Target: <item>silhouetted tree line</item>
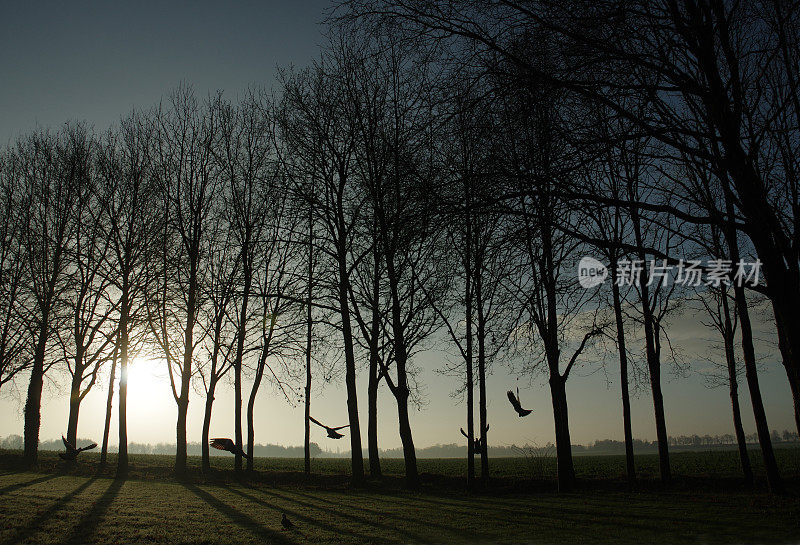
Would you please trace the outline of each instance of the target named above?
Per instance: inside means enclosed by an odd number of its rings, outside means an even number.
[[[544,375],[551,391],[559,487],[567,491],[574,483],[567,394],[571,372],[586,361],[619,366],[628,481],[635,482],[629,385],[645,385],[652,396],[661,480],[672,478],[661,375],[680,359],[669,337],[669,319],[696,305],[720,340],[720,370],[730,393],[733,425],[745,480],[753,481],[738,395],[742,374],[750,394],[760,450],[771,490],[783,489],[760,391],[751,313],[754,302],[768,302],[800,429],[800,233],[797,229],[800,109],[796,69],[800,53],[799,12],[792,3],[711,1],[475,2],[468,0],[348,0],[335,11],[322,57],[303,70],[284,70],[275,94],[252,88],[236,103],[216,94],[202,101],[184,84],[153,109],[133,112],[105,133],[95,134],[80,122],[22,135],[0,155],[0,384],[28,378],[23,456],[36,463],[42,388],[46,374],[66,371],[70,379],[68,440],[76,441],[81,400],[108,369],[108,397],[103,452],[107,450],[113,390],[118,389],[119,473],[127,471],[127,370],[137,354],[164,360],[177,409],[175,473],[185,472],[190,387],[204,390],[203,469],[210,468],[208,442],[217,389],[233,381],[236,471],[244,470],[241,452],[254,453],[255,402],[264,383],[290,403],[304,403],[306,471],[310,471],[309,419],[314,377],[330,380],[343,370],[353,482],[365,480],[364,450],[371,475],[380,475],[377,396],[383,386],[395,400],[408,486],[419,481],[410,411],[421,402],[417,353],[444,337],[456,357],[439,370],[458,377],[465,411],[469,487],[475,479],[474,455],[480,455],[481,480],[489,478],[487,375],[499,360],[521,376]],[[609,280],[593,287],[578,282],[582,255],[600,258]],[[367,449],[363,449],[356,379],[367,374]]]

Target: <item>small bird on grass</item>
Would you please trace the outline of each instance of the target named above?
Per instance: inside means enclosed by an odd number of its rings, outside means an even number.
[[[230,452],[234,454],[240,454],[243,458],[249,459],[249,457],[242,449],[238,448],[233,440],[229,438],[212,438],[210,441],[210,446],[213,448]]]
[[[339,439],[345,436],[337,431],[348,427],[351,425],[347,425],[336,427],[330,427],[325,425],[321,423],[312,417],[308,416],[310,421],[325,429],[327,433],[327,437],[334,439]]]
[[[281,523],[282,527],[286,530],[291,530],[295,528],[295,525],[290,521],[286,515],[286,513],[282,513]]]
[[[66,449],[66,453],[59,453],[59,457],[65,460],[72,461],[76,459],[79,453],[84,451],[93,449],[97,447],[97,444],[94,442],[87,446],[79,448],[77,448],[71,443],[62,435],[62,441],[64,444]]]

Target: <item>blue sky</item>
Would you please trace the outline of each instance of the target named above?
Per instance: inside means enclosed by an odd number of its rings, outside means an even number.
[[[277,66],[303,66],[318,55],[323,29],[321,24],[328,1],[276,2],[50,2],[0,2],[0,144],[38,126],[55,128],[68,120],[87,120],[99,133],[134,107],[149,108],[181,82],[193,85],[198,97],[220,89],[233,99],[250,84],[273,85]],[[726,388],[709,389],[701,372],[709,368],[706,357],[722,359],[697,313],[687,312],[674,318],[669,334],[685,356],[688,372],[683,376],[667,370],[663,379],[668,431],[671,435],[732,433],[730,406]],[[546,377],[539,375],[518,377],[508,372],[506,362],[498,361],[488,381],[490,440],[493,444],[545,443],[553,440],[553,423]],[[613,357],[603,364],[596,358],[586,358],[574,371],[567,385],[573,443],[584,443],[603,438],[622,438],[618,379]],[[458,387],[458,380],[436,373],[454,353],[444,340],[435,349],[419,355],[425,404],[411,416],[417,446],[463,441],[457,429],[465,424],[464,405],[448,395]],[[135,361],[131,382],[130,441],[175,442],[175,407],[170,394],[164,366],[156,360]],[[760,318],[762,390],[771,429],[793,429],[791,398],[785,374],[777,359],[769,319]],[[289,406],[280,395],[264,386],[256,407],[256,442],[292,445],[302,444],[302,408]],[[64,375],[55,370],[46,384],[43,405],[42,439],[58,438],[65,430],[68,398],[64,393]],[[316,388],[312,413],[334,425],[346,423],[345,393],[339,383]],[[25,381],[0,393],[0,436],[22,432]],[[81,414],[79,436],[99,440],[102,434],[105,387],[104,382],[88,396]],[[644,382],[637,388],[633,406],[633,430],[637,438],[653,439],[655,435],[648,385]],[[383,388],[379,405],[381,447],[399,447],[395,406],[390,394]],[[211,435],[232,436],[233,405],[230,387],[218,395]],[[190,402],[189,438],[199,442],[202,422],[202,399],[194,394]],[[524,405],[535,412],[524,420],[515,417],[504,392],[519,385]],[[745,382],[741,384],[743,418],[749,434],[754,428]],[[347,448],[349,443],[326,440],[322,431],[314,429],[312,437],[325,448]],[[359,401],[366,438],[366,383],[361,379]]]

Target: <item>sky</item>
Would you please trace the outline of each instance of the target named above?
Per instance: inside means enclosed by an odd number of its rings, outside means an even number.
[[[324,1],[268,2],[58,2],[0,2],[0,145],[36,127],[57,127],[69,120],[86,120],[100,133],[133,108],[149,108],[182,82],[192,85],[199,97],[222,89],[232,100],[251,84],[274,86],[278,66],[302,67],[318,56],[323,39],[321,22],[330,3]],[[666,364],[663,389],[669,435],[733,433],[727,388],[710,388],[705,376],[712,367],[708,359],[723,360],[713,333],[702,324],[702,314],[689,309],[673,318],[669,331],[672,342],[682,352],[685,370],[679,374]],[[496,361],[487,382],[491,445],[545,444],[554,440],[552,410],[546,378],[542,375],[515,375],[509,361]],[[620,388],[614,359],[593,354],[582,359],[567,383],[572,443],[586,444],[598,439],[622,439]],[[458,429],[465,425],[465,405],[451,394],[459,387],[459,379],[437,372],[455,357],[451,346],[444,339],[417,357],[424,405],[412,411],[411,422],[417,447],[462,442]],[[143,359],[133,362],[129,387],[129,441],[174,444],[176,413],[163,361]],[[762,392],[771,430],[794,429],[788,380],[778,358],[768,311],[757,317]],[[256,403],[256,442],[299,446],[303,440],[303,407],[287,403],[280,394],[265,384]],[[68,405],[64,373],[54,370],[47,379],[43,396],[41,439],[54,439],[65,433]],[[340,381],[330,384],[315,382],[311,414],[331,426],[348,422],[344,388]],[[0,437],[22,433],[25,381],[0,391]],[[102,379],[83,403],[78,436],[98,440],[102,438],[106,381]],[[646,381],[635,387],[632,411],[634,437],[649,440],[655,439],[653,409]],[[379,440],[382,448],[400,447],[396,408],[390,393],[382,386],[379,407]],[[233,436],[233,388],[227,383],[216,397],[211,436]],[[188,430],[190,442],[201,439],[203,400],[194,390],[190,400]],[[519,387],[523,405],[535,412],[520,420],[506,399],[505,390]],[[311,438],[327,450],[349,449],[349,440],[327,440],[323,430],[314,428]],[[743,377],[740,387],[744,425],[748,434],[754,431],[752,412]],[[366,447],[366,380],[361,372],[359,395],[363,441]],[[112,444],[117,432],[112,424]]]

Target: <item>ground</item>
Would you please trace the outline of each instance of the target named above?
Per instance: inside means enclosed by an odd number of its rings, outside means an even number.
[[[364,489],[353,489],[347,484],[345,460],[315,461],[319,474],[306,480],[298,470],[303,460],[258,460],[258,472],[246,480],[235,480],[228,469],[230,460],[213,458],[213,463],[224,467],[206,476],[193,468],[187,478],[178,480],[168,475],[169,456],[137,456],[128,480],[116,480],[97,470],[97,456],[87,456],[78,466],[65,470],[51,453],[44,453],[37,472],[22,471],[17,465],[17,453],[0,452],[0,543],[62,544],[175,543],[211,544],[266,543],[453,543],[476,542],[507,543],[763,543],[800,541],[800,501],[795,470],[800,451],[788,450],[779,454],[789,478],[790,492],[783,496],[770,496],[761,483],[756,491],[747,490],[726,469],[718,454],[675,455],[676,483],[667,489],[646,478],[631,493],[614,473],[620,461],[613,457],[575,458],[580,480],[577,491],[559,494],[550,478],[537,479],[506,475],[539,470],[526,459],[494,460],[499,477],[488,491],[466,493],[458,476],[462,460],[422,460],[423,486],[416,492],[403,491],[399,477],[372,480]],[[284,511],[297,529],[282,530],[280,519]],[[387,473],[397,473],[402,464],[386,460]],[[643,457],[637,460],[647,475],[652,459]]]

